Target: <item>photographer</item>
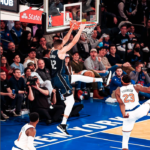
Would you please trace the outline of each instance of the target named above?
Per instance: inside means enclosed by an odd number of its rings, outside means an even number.
[[[147,88],[150,84],[150,78],[148,74],[147,73],[146,69],[144,68],[143,67],[143,63],[139,62],[136,62],[135,67],[135,71],[132,71],[130,74],[131,79],[135,81],[136,84],[141,84],[143,86],[147,86]],[[139,92],[139,95],[143,97],[142,99],[144,99],[144,97],[149,98],[150,98],[150,94],[141,92]]]
[[[143,56],[141,50],[140,44],[138,43],[137,42],[134,46],[133,50],[130,54],[129,52],[127,59],[128,57],[128,63],[129,61],[131,65],[134,66],[136,62],[143,62]]]
[[[54,90],[52,91],[53,93],[52,103],[50,104],[49,104],[47,99],[49,95],[49,92],[46,87],[40,87],[40,83],[39,79],[35,76],[33,77],[36,81],[35,80],[36,85],[32,85],[31,87],[29,82],[27,82],[27,83],[29,91],[28,98],[30,101],[30,112],[35,112],[39,113],[40,117],[45,117],[46,119],[46,123],[49,124],[53,121],[58,121],[63,113],[64,112],[64,108],[63,106],[55,105],[56,103],[56,91]]]

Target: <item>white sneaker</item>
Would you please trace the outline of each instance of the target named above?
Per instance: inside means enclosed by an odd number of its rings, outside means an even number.
[[[16,114],[14,110],[12,113],[13,113],[14,117],[21,116],[21,112],[20,114]]]

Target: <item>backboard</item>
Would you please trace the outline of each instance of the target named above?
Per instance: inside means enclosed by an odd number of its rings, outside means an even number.
[[[44,12],[46,12],[46,16],[44,22],[43,22],[45,27],[45,29],[44,27],[46,33],[52,33],[61,32],[69,29],[70,27],[70,20],[75,20],[84,22],[87,21],[98,23],[99,23],[99,14],[100,0],[44,0]]]

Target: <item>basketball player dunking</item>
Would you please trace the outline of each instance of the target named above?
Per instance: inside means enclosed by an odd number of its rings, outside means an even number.
[[[13,146],[12,150],[36,150],[36,149],[33,144],[35,135],[36,135],[36,129],[35,131],[36,125],[37,125],[39,121],[39,117],[38,113],[34,112],[29,115],[30,121],[30,123],[28,123],[22,127],[21,131],[20,131],[18,139],[14,142],[14,146]]]
[[[140,105],[139,100],[138,94],[141,90],[141,92],[150,93],[150,87],[144,87],[140,85],[133,85],[131,84],[131,80],[129,76],[128,75],[124,75],[122,78],[122,82],[123,86],[122,87],[117,89],[115,93],[117,101],[118,101],[121,111],[122,114],[124,119],[123,122],[123,126],[122,130],[123,134],[122,146],[122,150],[128,150],[128,144],[130,135],[135,123],[135,121],[147,115],[150,110],[150,100],[146,101],[144,104]]]
[[[85,26],[84,24],[81,24],[78,32],[74,38],[71,43],[66,46],[64,46],[67,42],[68,41],[74,26],[73,24],[72,28],[69,31],[67,35],[65,36],[63,40],[56,40],[54,43],[54,47],[50,54],[51,68],[51,81],[54,88],[59,89],[61,90],[61,94],[63,94],[65,99],[65,101],[64,101],[66,106],[65,109],[63,119],[60,125],[57,126],[58,129],[62,132],[67,135],[69,135],[66,129],[66,123],[71,111],[74,104],[74,98],[72,92],[72,88],[71,83],[73,83],[77,81],[80,81],[88,83],[97,82],[103,82],[102,78],[93,78],[80,75],[72,75],[70,76],[66,75],[65,70],[65,60],[66,52],[70,50],[78,41],[80,37],[83,30],[84,30]]]

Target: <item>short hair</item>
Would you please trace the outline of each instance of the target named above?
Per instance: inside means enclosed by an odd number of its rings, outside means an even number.
[[[117,66],[116,71],[119,69],[123,70],[122,67],[118,67]]]
[[[19,54],[15,53],[17,54],[13,55],[12,59],[13,57],[13,59],[18,55],[20,58]]]
[[[20,69],[16,68],[14,70],[13,68],[13,73],[15,73],[18,69],[20,72]]]
[[[41,37],[39,41],[43,38],[46,40],[46,38],[45,37]]]
[[[55,40],[54,43],[54,47],[56,48],[63,43],[63,40],[59,39],[60,40]]]
[[[124,83],[130,83],[131,81],[131,79],[129,75],[123,75],[122,80]]]
[[[38,62],[42,60],[45,64],[45,61],[42,59],[38,59],[37,63],[40,63]]]
[[[102,46],[104,47],[97,48],[97,51],[101,51],[102,49],[106,49],[106,47]]]
[[[31,122],[36,122],[39,118],[39,114],[36,112],[31,113],[29,114],[29,118]]]
[[[31,69],[27,67],[27,68],[24,69],[24,72],[25,74],[28,69],[32,70]]]
[[[141,64],[144,64],[141,62],[136,62],[135,64],[135,68]]]
[[[115,47],[116,49],[116,45],[114,44],[110,44],[109,49],[110,52],[111,47]]]
[[[1,73],[5,72],[6,73],[3,69],[1,69],[0,72]]]
[[[47,55],[50,51],[51,50],[44,50],[43,52],[43,56]]]
[[[53,41],[55,37],[60,38],[59,36],[55,35],[53,37]]]

